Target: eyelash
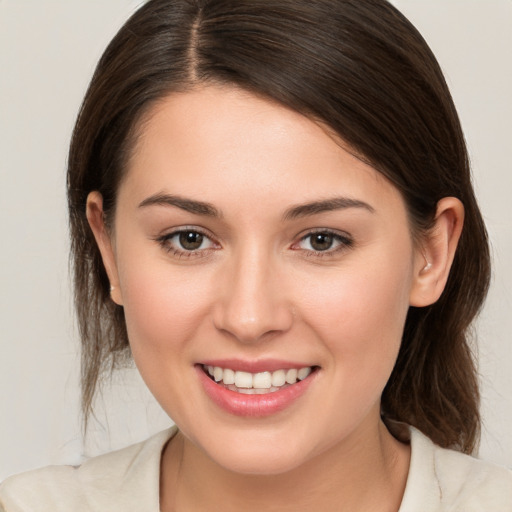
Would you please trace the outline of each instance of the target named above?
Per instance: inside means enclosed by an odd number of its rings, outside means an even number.
[[[292,248],[316,235],[324,235],[331,236],[333,240],[333,244],[339,244],[333,248],[330,247],[324,250],[314,250],[304,249],[306,258],[310,256],[317,258],[323,258],[336,256],[340,252],[353,247],[354,243],[353,239],[346,234],[340,234],[339,232],[328,229],[319,229],[310,231],[299,239],[299,241],[293,244]]]
[[[213,246],[218,246],[207,233],[195,227],[184,227],[158,237],[155,239],[165,251],[176,257],[180,258],[203,257],[208,256],[212,250],[216,250],[216,247],[210,247],[203,249],[189,250],[177,248],[176,246],[171,243],[171,240],[176,237],[183,234],[194,234],[202,236],[206,240]]]
[[[219,246],[207,233],[195,227],[184,227],[155,238],[155,239],[165,251],[179,258],[204,257],[210,255],[212,250],[217,250]],[[352,247],[354,244],[354,240],[347,235],[328,229],[319,229],[309,232],[303,236],[296,242],[292,244],[291,249],[304,251],[304,256],[309,257],[320,258],[331,257],[342,251]],[[171,240],[176,237],[187,233],[190,234],[200,235],[212,245],[215,246],[202,249],[191,250],[181,249],[171,244]],[[334,244],[338,244],[334,249],[330,247],[324,250],[301,249],[296,246],[316,235],[324,235],[332,237]]]

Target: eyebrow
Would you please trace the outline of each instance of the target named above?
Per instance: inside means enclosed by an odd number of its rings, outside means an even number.
[[[304,217],[330,211],[352,208],[361,208],[375,214],[375,210],[372,206],[365,202],[355,199],[343,197],[335,197],[329,199],[302,204],[293,207],[287,210],[283,216],[283,220],[290,220]]]
[[[159,206],[174,206],[191,213],[211,217],[215,217],[220,218],[221,216],[219,210],[209,203],[185,198],[175,195],[169,194],[159,193],[151,196],[145,199],[139,204],[139,208],[158,205]]]
[[[360,208],[365,209],[371,213],[375,212],[374,208],[366,202],[350,198],[342,197],[336,197],[328,199],[301,204],[290,208],[283,214],[283,220],[291,220],[330,211],[352,208]],[[139,204],[139,208],[151,206],[174,206],[191,213],[216,218],[221,218],[222,216],[219,210],[211,204],[206,202],[184,198],[176,195],[161,193],[157,193],[145,199]]]

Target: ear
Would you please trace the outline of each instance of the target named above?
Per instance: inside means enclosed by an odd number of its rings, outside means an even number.
[[[101,254],[102,259],[110,282],[111,290],[111,297],[114,302],[119,305],[123,304],[118,275],[116,259],[111,237],[105,225],[105,218],[103,210],[103,199],[101,193],[94,191],[87,196],[86,211],[86,216]]]
[[[464,219],[464,207],[460,200],[453,197],[445,197],[438,202],[434,226],[425,236],[416,252],[414,268],[414,279],[410,295],[410,305],[418,307],[428,306],[436,302],[442,294],[446,284],[462,230]]]

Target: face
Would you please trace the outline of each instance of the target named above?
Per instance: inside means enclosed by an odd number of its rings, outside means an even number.
[[[136,363],[150,390],[189,440],[223,467],[241,472],[274,473],[289,470],[330,450],[349,446],[379,423],[380,397],[395,362],[419,264],[425,263],[413,246],[405,205],[398,191],[377,172],[347,152],[326,129],[295,112],[242,91],[224,87],[209,87],[185,93],[174,93],[159,103],[146,119],[118,195],[111,249],[102,248],[107,269],[116,288],[112,298],[124,306],[130,343]]]

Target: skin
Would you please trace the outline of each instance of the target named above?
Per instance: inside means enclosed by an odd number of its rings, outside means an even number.
[[[380,396],[395,363],[408,307],[435,303],[444,287],[463,223],[463,207],[457,199],[446,198],[439,202],[435,227],[419,246],[414,244],[404,202],[398,190],[376,171],[350,154],[324,127],[288,109],[235,88],[210,86],[172,94],[158,103],[141,125],[140,135],[119,190],[113,230],[107,231],[103,223],[101,194],[89,194],[87,213],[113,287],[112,299],[124,307],[133,358],[150,390],[181,430],[167,446],[162,457],[161,510],[289,510],[398,510],[404,490],[410,456],[409,447],[393,438],[380,419]],[[222,358],[291,360],[320,367],[305,394],[281,412],[262,418],[241,417],[222,410],[210,400],[199,382],[195,366],[199,361]],[[184,210],[183,205],[140,204],[162,193],[211,204],[218,216]],[[291,208],[336,197],[358,201],[357,205],[290,216]],[[187,252],[173,233],[180,229],[197,230],[205,236],[199,250]],[[334,244],[325,251],[313,250],[311,232],[334,232]]]

